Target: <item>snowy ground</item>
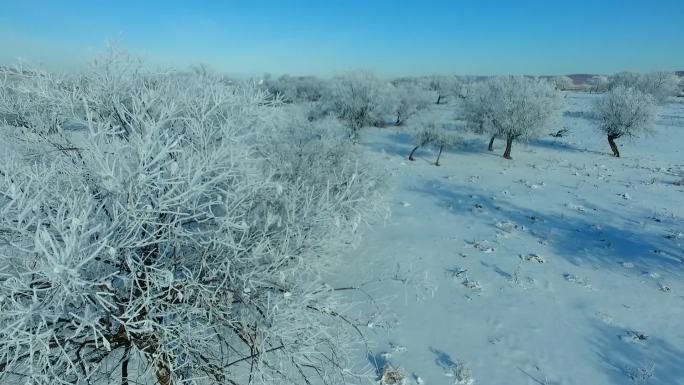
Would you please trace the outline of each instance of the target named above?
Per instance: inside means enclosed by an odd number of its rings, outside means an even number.
[[[379,368],[387,363],[403,369],[412,383],[453,384],[456,378],[447,376],[459,360],[467,363],[477,384],[497,385],[538,384],[588,385],[641,383],[667,385],[684,384],[684,187],[676,184],[684,167],[684,104],[676,101],[660,109],[656,135],[620,142],[623,159],[610,158],[608,143],[581,114],[588,109],[591,94],[567,94],[568,109],[561,123],[571,134],[559,140],[548,136],[534,142],[513,145],[513,162],[501,158],[503,142],[498,142],[494,153],[487,152],[485,138],[472,137],[443,155],[441,168],[431,165],[436,154],[422,149],[414,163],[405,159],[412,146],[409,135],[385,129],[369,130],[363,140],[369,155],[388,170],[388,201],[393,213],[385,225],[371,226],[359,248],[346,257],[337,277],[346,284],[357,284],[388,310],[384,318],[370,329],[373,347],[366,363]],[[432,112],[445,118],[454,116],[450,106],[441,106]],[[370,301],[365,308],[366,316],[378,310]]]

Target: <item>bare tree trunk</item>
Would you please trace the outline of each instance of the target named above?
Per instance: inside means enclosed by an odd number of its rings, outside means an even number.
[[[441,93],[440,95],[439,93],[438,98],[436,104],[440,104],[442,97]]]
[[[435,163],[436,166],[440,166],[440,165],[439,161],[443,150],[443,146],[442,144],[439,148],[439,151],[438,156]]]
[[[159,385],[174,385],[171,376],[171,372],[168,365],[165,361],[160,361],[158,364],[158,368],[156,372],[157,380]]]
[[[611,148],[614,157],[620,157],[619,149],[614,141],[615,137],[611,135],[608,135],[608,142]]]
[[[413,148],[413,149],[410,153],[409,157],[407,158],[411,161],[413,161],[415,160],[414,155],[415,151],[421,147],[418,145]]]
[[[507,137],[506,146],[505,153],[504,151],[503,157],[506,159],[512,159],[511,156],[511,151],[513,139],[512,137]]]
[[[401,119],[401,114],[399,113],[397,113],[397,117],[395,122],[395,126],[399,126],[403,124],[403,121]]]
[[[496,137],[496,135],[492,135],[490,139],[488,147],[488,151],[493,151],[493,147],[494,141]]]
[[[359,134],[360,128],[352,127],[350,135],[350,138],[352,142],[352,144],[358,144],[359,142]]]
[[[122,362],[121,371],[121,385],[127,385],[129,384],[128,380],[128,376],[129,354],[129,349],[127,348],[124,353],[124,358]]]

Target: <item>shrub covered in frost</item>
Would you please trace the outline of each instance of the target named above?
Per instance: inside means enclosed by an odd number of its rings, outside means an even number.
[[[120,55],[114,55],[73,79],[57,80],[49,75],[25,76],[0,85],[0,109],[14,113],[0,132],[5,148],[0,172],[0,384],[21,380],[34,384],[138,383],[181,384],[307,383],[317,376],[328,382],[349,382],[352,378],[345,359],[345,349],[355,344],[350,332],[358,333],[333,290],[319,275],[321,264],[335,263],[326,255],[348,243],[375,200],[377,179],[356,155],[330,120],[311,124],[302,118],[292,121],[266,94],[249,85],[231,85],[210,74],[152,74]]]
[[[55,134],[63,126],[68,123],[70,115],[74,112],[63,108],[64,104],[72,105],[74,110],[80,108],[76,100],[77,96],[72,90],[79,86],[75,79],[62,76],[50,76],[46,73],[34,71],[19,67],[11,70],[5,70],[0,73],[0,124],[7,124],[24,129],[33,128],[32,132],[37,135]],[[26,84],[31,83],[31,88]]]

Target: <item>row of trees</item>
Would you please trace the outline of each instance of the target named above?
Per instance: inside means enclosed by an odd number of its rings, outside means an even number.
[[[651,95],[654,99],[656,103],[664,103],[669,97],[678,95],[680,91],[680,87],[684,84],[676,74],[669,72],[653,72],[644,74],[640,73],[623,72],[613,75],[610,79],[607,89],[612,89],[620,87],[627,88],[633,88],[645,94]]]
[[[22,71],[0,74],[0,340],[0,383],[61,384],[157,384],[346,383],[354,381],[344,350],[359,342],[360,325],[367,323],[346,316],[338,292],[321,277],[321,269],[335,264],[332,254],[354,240],[356,231],[373,207],[380,179],[355,152],[339,123],[326,119],[313,122],[274,101],[268,94],[250,84],[234,84],[205,70],[189,74],[149,72],[125,54],[114,52],[82,74],[62,78],[46,73]]]
[[[595,93],[602,93],[619,86],[630,88],[635,88],[644,93],[652,95],[658,103],[662,103],[669,97],[678,95],[684,86],[679,77],[675,73],[669,72],[636,73],[632,72],[621,72],[610,76],[602,75],[596,75],[587,79],[584,84],[575,85],[572,79],[566,76],[560,76],[551,79],[559,90],[583,90]]]
[[[439,76],[395,79],[392,83],[384,81],[367,72],[355,72],[336,77],[330,81],[323,82],[310,77],[291,78],[286,76],[277,80],[281,87],[269,86],[274,91],[291,88],[299,91],[283,91],[283,95],[300,95],[285,98],[294,101],[309,103],[309,118],[314,120],[331,114],[345,124],[353,141],[358,141],[360,129],[367,126],[402,125],[434,103],[441,104],[448,97],[472,131],[490,136],[488,149],[492,152],[495,139],[500,138],[507,142],[503,157],[511,159],[512,145],[516,140],[535,137],[557,121],[562,105],[559,91],[573,88],[572,80],[564,76],[553,78],[539,78],[508,76],[481,79],[472,77]],[[597,103],[593,113],[600,127],[607,127],[608,121],[615,122],[612,118],[606,116],[606,107],[600,103],[621,98],[626,102],[635,103],[634,94],[639,95],[638,102],[644,111],[652,110],[648,103],[662,103],[669,97],[677,94],[680,86],[679,78],[671,73],[655,72],[647,74],[619,73],[609,78],[600,76],[592,79],[592,90],[599,92],[611,91]],[[416,147],[411,152],[410,160],[418,148],[431,144],[441,149],[453,142],[454,133],[445,131],[440,125],[426,123],[425,119],[420,119],[415,129]],[[653,119],[638,112],[634,112],[640,124],[612,123],[611,133],[606,133],[614,156],[620,156],[614,139],[637,133]],[[630,107],[622,104],[609,104],[614,109],[625,109]],[[629,126],[621,130],[630,132],[622,134],[616,132],[617,126]]]
[[[468,128],[472,131],[489,136],[488,150],[493,152],[493,145],[496,138],[506,139],[506,148],[502,157],[511,159],[512,143],[519,139],[537,137],[557,121],[562,107],[562,100],[549,82],[538,79],[508,76],[510,77],[496,77],[469,85],[466,96],[460,104],[460,115],[468,122]],[[619,85],[612,85],[608,92],[595,100],[590,116],[599,128],[606,136],[614,157],[619,157],[620,153],[615,140],[624,137],[632,137],[652,131],[655,121],[655,105],[668,99],[664,95],[673,95],[675,80],[674,76],[656,73],[632,77],[630,81],[621,80]],[[416,145],[408,157],[413,161],[413,154],[419,148],[431,143],[440,148],[440,154],[444,146],[454,142],[453,138],[445,143],[444,139],[452,136],[431,127],[420,126],[414,133]]]
[[[329,94],[336,81],[347,77],[366,78],[376,78],[370,72],[358,71],[335,77],[332,81],[320,79],[313,76],[297,76],[283,75],[276,79],[269,74],[265,74],[262,80],[258,80],[261,87],[288,103],[296,103],[317,102]],[[436,104],[443,104],[452,98],[462,96],[465,84],[474,81],[475,77],[447,75],[433,75],[431,76],[398,78],[388,82],[399,90],[408,88],[419,91],[424,94],[429,94],[429,99]]]
[[[490,136],[490,151],[497,137],[506,140],[505,158],[511,159],[512,143],[522,138],[534,137],[556,120],[560,112],[561,98],[555,84],[546,80],[519,76],[506,76],[471,82],[459,90],[460,115],[467,121],[472,130]],[[396,114],[395,125],[400,125],[417,115],[431,104],[429,94],[414,83],[404,80],[394,85],[385,82],[366,72],[358,72],[334,78],[329,86],[329,92],[320,102],[315,104],[319,117],[330,113],[346,125],[353,141],[357,141],[362,127],[385,125],[392,114]],[[433,145],[439,148],[437,163],[442,150],[455,142],[455,134],[442,126],[424,119],[417,119],[412,126],[415,132],[416,144],[409,157],[412,161],[414,152],[424,146]]]
[[[489,134],[490,138],[488,150],[492,151],[495,138],[500,137],[505,138],[507,142],[504,158],[510,159],[511,147],[512,142],[520,138],[532,138],[540,135],[545,128],[556,122],[561,106],[559,95],[545,82],[528,78],[514,77],[500,77],[471,85],[467,98],[463,102],[463,115],[475,132]],[[674,82],[673,77],[660,74],[649,74],[632,78],[632,81],[623,81],[595,100],[590,115],[597,126],[606,136],[614,157],[619,157],[620,153],[615,140],[627,136],[632,137],[644,133],[651,132],[655,123],[655,107],[658,102],[664,102],[667,95],[672,95],[671,86]]]
[[[645,73],[621,72],[610,76],[602,75],[595,75],[585,80],[584,84],[575,84],[572,78],[568,76],[542,77],[561,91],[574,90],[581,90],[598,93],[602,93],[618,86],[631,87],[636,88],[645,93],[651,94],[660,103],[669,97],[679,94],[684,86],[677,75],[671,72],[657,72]],[[284,75],[274,80],[270,74],[266,74],[259,84],[273,95],[279,95],[284,101],[295,103],[315,102],[320,100],[329,93],[328,89],[332,82],[312,76],[296,76]],[[430,76],[396,78],[390,82],[397,88],[404,86],[429,93],[433,101],[437,104],[441,104],[456,100],[465,96],[469,84],[482,80],[485,77],[444,75],[434,75]],[[354,76],[354,73],[341,76]]]

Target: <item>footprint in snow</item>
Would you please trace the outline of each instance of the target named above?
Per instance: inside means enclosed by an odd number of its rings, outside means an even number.
[[[621,197],[625,200],[630,200],[632,199],[630,195],[626,193],[621,193],[623,194],[616,194]]]
[[[482,287],[478,281],[468,279],[467,277],[462,283],[463,286],[469,289],[478,291],[483,289],[482,288]]]
[[[576,284],[585,288],[589,290],[593,290],[593,286],[589,283],[588,279],[579,277],[573,274],[567,273],[563,275],[566,281]]]
[[[584,213],[584,212],[588,211],[587,210],[584,206],[572,204],[573,203],[566,203],[565,206],[570,209],[573,210]]]
[[[467,243],[475,249],[480,251],[484,253],[491,253],[495,251],[494,247],[488,246],[489,241],[485,240],[481,240],[483,241],[472,241]]]
[[[403,353],[407,351],[407,349],[405,346],[392,342],[390,342],[389,345],[391,350],[395,353]]]
[[[635,331],[627,331],[626,333],[620,336],[620,339],[625,342],[631,343],[644,344],[647,342],[650,337],[646,334],[641,332]]]
[[[526,229],[525,225],[520,225],[514,222],[510,221],[504,221],[500,222],[497,222],[495,225],[496,228],[505,232],[510,233],[514,232],[515,231],[525,231]]]
[[[670,287],[666,285],[661,282],[657,282],[659,289],[662,292],[667,293],[671,292],[671,288]]]
[[[543,257],[539,255],[532,253],[530,253],[526,255],[519,255],[519,258],[523,261],[527,261],[536,262],[540,264],[546,263],[546,259]]]

